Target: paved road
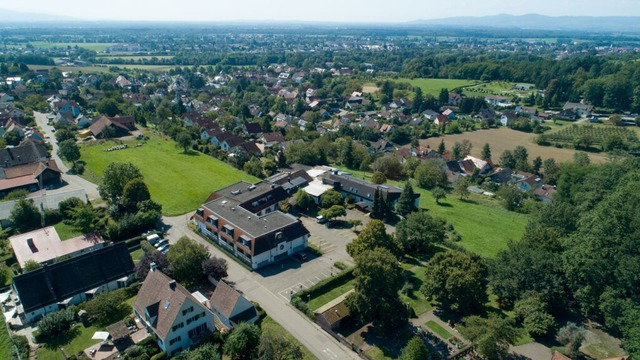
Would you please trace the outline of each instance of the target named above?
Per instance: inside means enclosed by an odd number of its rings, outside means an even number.
[[[322,330],[317,325],[295,310],[288,302],[287,296],[282,296],[278,288],[283,280],[282,275],[289,271],[299,271],[303,268],[315,269],[315,266],[326,266],[325,256],[312,260],[304,264],[297,263],[293,260],[287,261],[278,276],[264,276],[256,272],[250,272],[237,263],[226,254],[214,247],[187,227],[188,219],[191,214],[181,216],[163,218],[164,223],[170,226],[166,236],[172,243],[182,236],[186,236],[204,245],[213,255],[226,259],[229,265],[228,271],[229,275],[227,280],[251,300],[259,302],[262,308],[275,320],[295,337],[319,359],[359,359],[358,355],[342,345]]]
[[[53,132],[52,131],[52,126],[48,125],[47,113],[34,112],[34,116],[37,124],[44,135],[49,137],[48,141],[52,147],[52,157],[56,162],[63,173],[62,178],[68,185],[62,188],[65,191],[76,189],[84,189],[89,200],[95,200],[100,198],[97,188],[97,185],[78,176],[69,174],[69,170],[57,154],[58,148],[57,142]]]

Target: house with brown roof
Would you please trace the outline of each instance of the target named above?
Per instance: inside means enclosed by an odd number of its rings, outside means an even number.
[[[133,312],[135,317],[146,329],[157,337],[157,344],[168,356],[173,356],[195,344],[203,334],[215,331],[213,312],[186,289],[175,281],[157,269],[153,262],[150,271],[144,281],[133,304]]]
[[[209,302],[212,311],[217,315],[220,322],[226,330],[230,330],[238,324],[245,322],[250,324],[254,323],[259,319],[259,315],[254,305],[235,289],[222,280],[218,282]]]
[[[102,138],[126,136],[130,131],[135,129],[135,119],[131,116],[117,116],[111,118],[104,115],[97,119],[89,126],[89,130],[95,138]],[[111,131],[105,131],[108,127]]]
[[[57,186],[61,181],[61,176],[62,172],[58,167],[55,160],[49,160],[45,162],[38,162],[7,168],[0,168],[0,193],[6,193],[16,189],[23,188],[29,191],[34,191],[40,188]]]

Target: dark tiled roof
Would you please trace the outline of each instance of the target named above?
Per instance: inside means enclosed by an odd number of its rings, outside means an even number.
[[[253,251],[254,255],[255,256],[270,250],[276,247],[278,243],[280,243],[285,240],[290,241],[309,234],[309,232],[300,221],[298,221],[292,217],[295,222],[284,225],[275,231],[269,232],[262,236],[256,238]],[[278,211],[270,214],[279,214],[279,216],[284,216],[288,217],[291,215],[287,215]],[[282,232],[282,238],[278,239],[276,235],[280,232]],[[274,217],[268,221],[274,220]]]
[[[60,302],[79,293],[90,290],[107,283],[132,274],[134,265],[125,243],[119,243],[64,261],[43,267],[39,269],[14,277],[13,283],[26,313],[50,304]]]
[[[210,301],[211,306],[228,319],[229,319],[237,303],[241,296],[241,294],[229,285],[223,281],[219,281],[209,301]]]
[[[248,134],[257,134],[262,132],[262,129],[260,124],[256,122],[252,123],[249,123],[245,124],[245,128]]]
[[[0,167],[10,167],[28,164],[45,161],[48,159],[48,151],[46,146],[41,143],[34,143],[28,145],[2,149],[0,151]]]
[[[385,200],[392,201],[399,197],[402,192],[401,188],[394,186],[379,185],[347,175],[340,175],[329,172],[321,176],[324,183],[330,184],[338,190],[355,195],[356,196],[373,200],[376,189],[380,189],[381,193],[386,196]]]

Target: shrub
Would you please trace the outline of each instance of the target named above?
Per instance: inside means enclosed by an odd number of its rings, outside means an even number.
[[[16,335],[15,334],[12,338],[12,342],[16,347],[18,351],[19,357],[21,359],[28,359],[29,357],[30,348],[28,340],[26,336]]]
[[[60,335],[67,331],[71,326],[75,318],[76,307],[72,307],[45,315],[37,324],[38,330],[38,337],[42,339],[50,339]]]
[[[334,266],[339,269],[342,270],[344,270],[348,268],[348,266],[342,262],[338,261],[334,263]]]

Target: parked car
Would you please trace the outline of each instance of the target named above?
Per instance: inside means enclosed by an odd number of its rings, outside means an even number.
[[[293,257],[301,261],[303,261],[307,260],[307,254],[303,252],[293,253]]]
[[[159,247],[158,250],[164,254],[166,254],[169,250],[171,246],[171,245],[167,243],[167,244],[164,245]]]
[[[156,234],[152,234],[147,236],[146,239],[152,246],[155,246],[161,240],[160,236]]]
[[[323,224],[327,222],[328,220],[321,215],[320,215],[316,217],[316,222],[320,224]]]
[[[157,249],[161,249],[159,248],[169,244],[169,240],[167,239],[161,239],[154,245]]]

